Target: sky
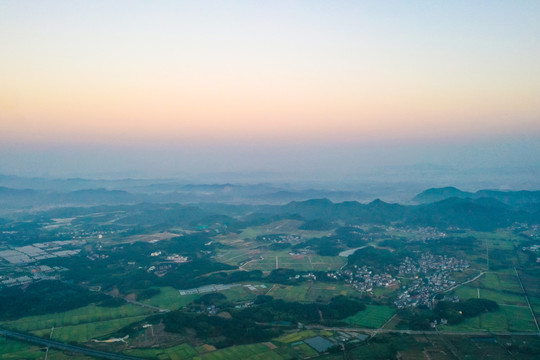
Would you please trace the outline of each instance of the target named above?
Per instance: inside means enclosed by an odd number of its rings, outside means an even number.
[[[0,1],[0,173],[46,176],[176,176],[217,172],[285,172],[302,176],[343,176],[376,167],[428,164],[464,169],[516,166],[538,168],[540,153],[540,1],[278,1]]]

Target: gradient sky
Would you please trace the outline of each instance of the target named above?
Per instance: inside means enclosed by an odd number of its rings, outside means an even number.
[[[439,154],[476,143],[519,143],[526,137],[526,148],[501,156],[511,162],[528,152],[540,149],[540,1],[132,1],[1,1],[0,5],[0,171],[17,172],[18,163],[27,174],[41,155],[41,166],[56,164],[68,155],[78,165],[63,173],[83,172],[82,160],[103,165],[104,172],[121,167],[128,153],[146,154],[146,166],[178,150],[180,161],[163,163],[161,169],[190,167],[192,171],[208,171],[226,158],[237,165],[234,170],[277,170],[285,160],[293,167],[290,153],[299,154],[293,160],[317,165],[319,157],[331,165],[346,154],[363,154],[363,159],[377,159],[378,150],[367,154],[364,149],[395,149],[392,162],[401,161],[404,153],[410,154],[406,161],[438,161],[424,156],[428,148]],[[525,157],[535,163],[539,158],[528,153]],[[100,172],[97,164],[85,173]]]

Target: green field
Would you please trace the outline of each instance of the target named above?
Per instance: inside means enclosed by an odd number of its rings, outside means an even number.
[[[181,295],[177,289],[170,287],[160,287],[161,293],[149,299],[144,300],[143,303],[172,310],[176,310],[187,305],[205,294],[199,294]],[[240,302],[251,301],[258,295],[264,294],[272,287],[270,285],[259,282],[247,282],[242,284],[260,285],[264,284],[267,288],[256,288],[256,290],[251,290],[243,286],[239,286],[226,290],[220,292],[225,295],[229,301]]]
[[[298,285],[281,285],[277,284],[269,288],[267,295],[270,295],[277,299],[282,299],[288,301],[308,302],[321,301],[328,301],[333,297],[341,295],[358,296],[358,292],[348,285],[340,284],[316,282],[315,283],[309,282],[305,282]]]
[[[293,301],[304,302],[309,301],[309,292],[312,285],[311,283],[304,283],[299,285],[293,286],[275,284],[266,294],[272,296],[277,299],[281,299],[289,301]]]
[[[197,294],[191,295],[185,295],[181,296],[178,290],[172,287],[160,287],[161,293],[149,299],[143,300],[142,303],[149,304],[155,306],[172,310],[176,310],[184,306],[193,301],[202,295]]]
[[[125,353],[131,356],[139,357],[144,358],[156,358],[160,360],[178,360],[189,359],[198,354],[196,350],[188,344],[184,343],[173,347],[165,348],[139,349],[127,350]]]
[[[540,297],[535,297],[529,296],[529,300],[538,320],[540,321],[540,317],[539,319],[540,313]]]
[[[304,343],[292,347],[298,353],[299,353],[302,358],[309,358],[318,356],[319,354],[318,352],[308,345]]]
[[[497,311],[492,313],[486,313],[477,317],[466,319],[462,323],[455,325],[441,327],[441,329],[452,331],[468,331],[466,330],[527,332],[536,330],[533,319],[517,277],[513,271],[501,272],[489,272],[485,274],[477,280],[465,286],[461,286],[453,292],[462,299],[477,298],[479,297],[497,302],[501,308]],[[531,297],[531,303],[534,309],[536,298]],[[540,305],[540,298],[537,303]]]
[[[149,310],[144,308],[129,304],[118,307],[100,307],[93,304],[84,307],[61,313],[43,315],[26,317],[13,321],[2,322],[1,325],[11,329],[27,332],[31,332],[40,336],[48,336],[54,325],[53,339],[63,341],[74,341],[83,342],[112,333],[130,324],[141,320],[150,314]]]
[[[13,340],[0,337],[0,359],[35,359],[43,357],[43,352],[36,346],[31,345],[21,342]]]
[[[228,264],[234,266],[238,266],[250,260],[259,259],[261,255],[261,250],[254,250],[247,247],[242,247],[240,248],[231,248],[220,250],[218,254],[214,258],[214,260],[219,262]],[[245,242],[240,245],[245,245]]]
[[[271,350],[266,344],[253,344],[249,345],[234,346],[219,350],[193,357],[192,360],[232,360],[243,359],[266,360],[282,360],[283,358],[279,353],[274,350]]]
[[[531,296],[532,296],[540,298],[540,282],[538,279],[538,277],[534,276],[521,272],[520,273],[520,277],[526,290],[530,297]]]
[[[0,359],[20,360],[25,359],[31,360],[36,359],[43,359],[45,354],[40,347],[17,341],[0,337]],[[48,353],[48,359],[52,360],[77,359],[82,360],[89,359],[87,360],[96,359],[85,356],[71,353],[69,355],[57,350],[50,349]]]
[[[271,271],[277,268],[288,268],[303,271],[308,271],[312,270],[319,271],[336,270],[342,267],[346,262],[346,258],[340,257],[329,257],[312,254],[308,256],[300,257],[294,257],[289,255],[289,251],[272,251],[267,249],[259,250],[261,243],[253,241],[257,236],[272,234],[284,234],[300,236],[306,239],[331,235],[334,231],[310,231],[297,229],[304,223],[296,220],[282,220],[268,224],[259,226],[249,227],[240,232],[240,234],[230,234],[216,237],[217,241],[232,247],[221,251],[213,258],[217,261],[236,266],[244,265],[242,269],[249,270],[254,270]]]
[[[522,241],[521,237],[507,230],[497,230],[493,232],[468,231],[460,235],[465,237],[472,236],[483,242],[487,241],[490,248],[495,248],[503,250],[513,250],[515,245]]]
[[[479,297],[485,299],[492,300],[500,304],[514,305],[518,305],[522,306],[526,305],[526,300],[523,294],[505,291],[499,291],[490,289],[475,287],[470,285],[478,282],[474,282],[468,285],[460,287],[453,292],[454,294],[458,295],[461,299],[478,298],[478,294],[480,295]]]
[[[490,289],[497,291],[502,291],[511,292],[519,294],[522,294],[522,290],[517,277],[514,273],[505,273],[487,272],[479,279],[471,284],[471,286],[477,286],[481,288]]]
[[[499,291],[487,289],[480,289],[480,297],[485,299],[492,300],[500,304],[519,305],[523,306],[527,305],[525,297],[523,294],[519,294],[503,291]]]
[[[315,238],[332,235],[334,230],[326,231],[302,230],[298,228],[304,223],[302,221],[294,220],[280,220],[269,224],[258,226],[249,227],[243,230],[238,236],[243,239],[253,239],[258,236],[272,234],[276,234],[299,235],[306,239]]]
[[[255,253],[245,250],[243,255],[236,251],[228,253],[233,257],[225,257],[221,260],[232,265],[237,265],[240,258],[244,262],[250,259],[253,259],[242,267],[246,270],[254,270],[271,271],[277,268],[286,268],[301,271],[318,271],[339,270],[346,262],[346,258],[342,257],[320,256],[316,255],[294,256],[290,255],[288,251],[269,251],[265,250]]]
[[[534,332],[536,330],[530,311],[527,307],[521,307],[506,305],[501,305],[499,310],[495,312],[483,314],[477,317],[466,319],[461,324],[453,325],[441,326],[439,330],[450,331],[491,331]]]
[[[345,322],[362,327],[374,328],[378,328],[385,324],[391,317],[395,314],[396,310],[392,308],[387,306],[377,305],[366,305],[366,309],[363,311],[361,311],[356,314],[345,319]]]

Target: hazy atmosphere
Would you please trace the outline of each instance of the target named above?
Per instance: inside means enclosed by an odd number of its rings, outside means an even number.
[[[5,174],[60,177],[197,177],[207,181],[225,181],[230,174],[251,174],[243,180],[262,181],[272,173],[273,179],[310,180],[365,176],[385,176],[405,168],[429,169],[441,179],[445,172],[489,182],[496,187],[512,186],[511,180],[503,177],[510,166],[527,177],[537,178],[540,161],[540,20],[540,3],[533,1],[428,2],[300,1],[251,2],[119,1],[65,1],[37,2],[1,1],[0,6],[0,172]],[[521,187],[534,185],[521,178]]]

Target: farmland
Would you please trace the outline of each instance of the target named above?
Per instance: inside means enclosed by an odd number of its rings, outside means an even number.
[[[367,305],[365,310],[345,319],[345,323],[346,322],[352,325],[356,325],[360,327],[375,328],[379,328],[385,324],[395,313],[395,310],[391,308],[386,306],[374,305]]]

